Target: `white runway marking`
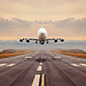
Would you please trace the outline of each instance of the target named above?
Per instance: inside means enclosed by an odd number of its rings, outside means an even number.
[[[63,57],[56,56],[53,58],[61,58]]]
[[[10,65],[6,65],[9,66],[13,66],[17,64],[8,64]]]
[[[80,66],[80,65],[73,63],[70,65],[75,66]]]
[[[5,66],[7,64],[5,63],[1,64],[0,63],[0,67],[3,66]]]
[[[42,65],[41,61],[39,64],[40,65]]]
[[[30,56],[26,57],[24,58],[33,58]]]
[[[79,64],[82,66],[86,66],[86,64],[82,63]]]
[[[41,71],[42,70],[42,66],[38,66],[37,71]]]
[[[39,86],[40,75],[35,75],[35,77],[33,81],[32,86]]]

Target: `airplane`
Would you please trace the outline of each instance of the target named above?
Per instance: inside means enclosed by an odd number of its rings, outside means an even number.
[[[38,30],[37,37],[38,38],[23,38],[18,41],[23,42],[25,39],[28,44],[31,40],[35,41],[36,45],[38,42],[42,45],[46,44],[44,43],[48,44],[49,42],[49,41],[53,40],[56,44],[57,43],[59,39],[61,42],[64,42],[64,39],[58,38],[48,38],[47,32],[45,28],[43,26]]]

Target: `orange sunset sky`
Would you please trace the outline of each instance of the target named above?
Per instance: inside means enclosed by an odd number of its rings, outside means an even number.
[[[0,40],[17,40],[18,38],[25,37],[36,37],[38,29],[42,26],[44,26],[46,28],[49,37],[61,37],[66,39],[67,40],[86,40],[86,1],[84,0],[0,0]]]

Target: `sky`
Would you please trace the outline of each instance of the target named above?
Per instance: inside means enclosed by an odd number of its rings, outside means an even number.
[[[0,0],[0,40],[16,40],[22,37],[36,37],[38,29],[42,26],[44,26],[46,28],[49,37],[61,37],[67,40],[86,40],[86,1],[84,0]]]

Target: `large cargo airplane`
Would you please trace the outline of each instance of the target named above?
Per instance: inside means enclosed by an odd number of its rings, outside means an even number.
[[[20,39],[20,42],[23,42],[25,39],[28,44],[30,41],[31,40],[35,41],[36,45],[38,42],[43,45],[45,43],[47,43],[48,45],[49,41],[53,40],[56,44],[57,43],[59,39],[61,42],[64,42],[64,39],[58,38],[48,38],[47,32],[45,28],[43,27],[42,27],[38,30],[37,37],[38,38],[24,38]]]

